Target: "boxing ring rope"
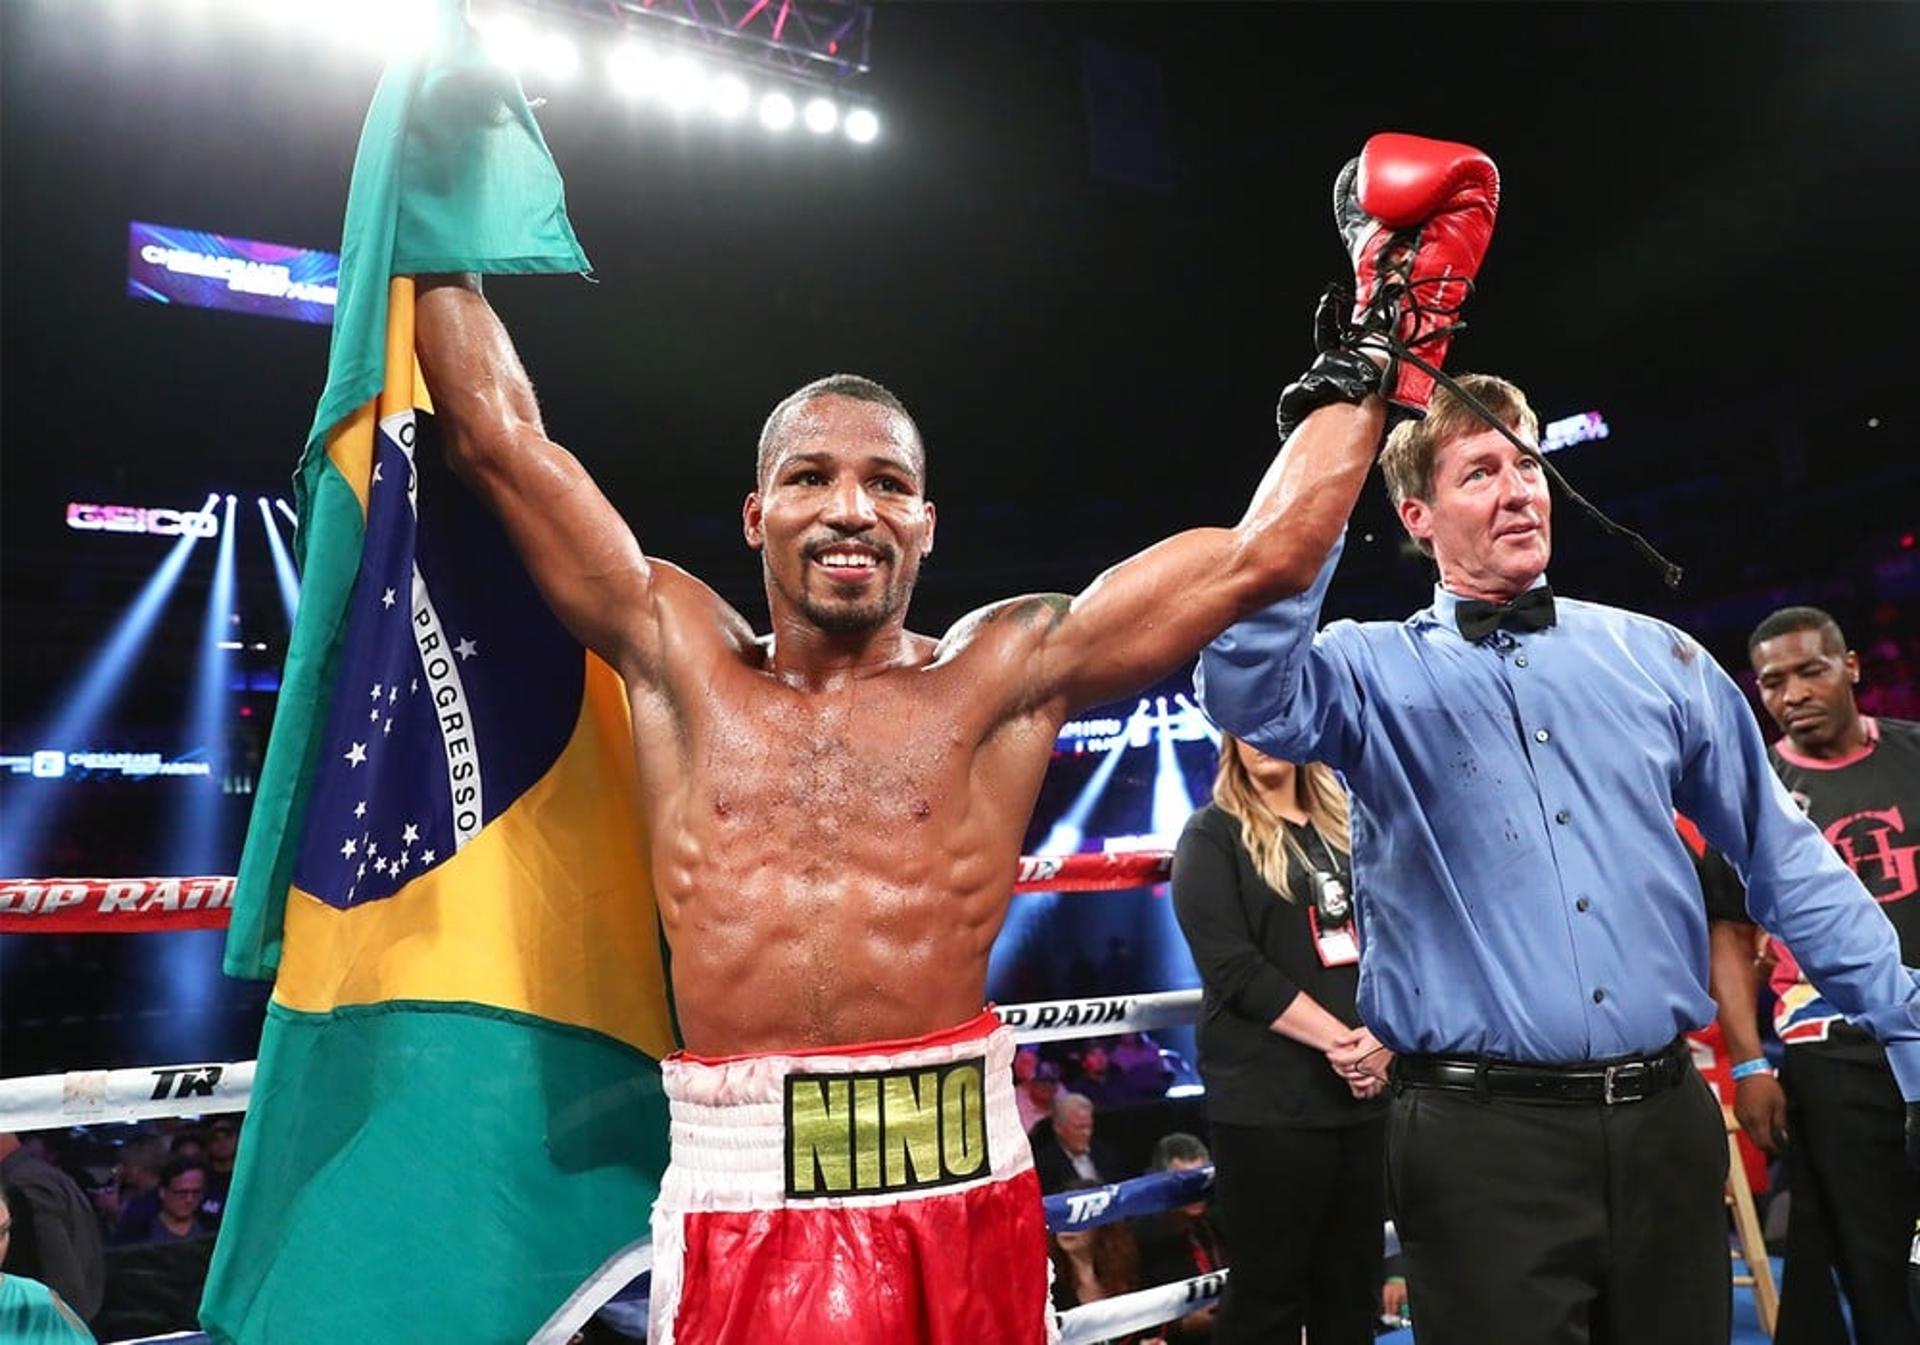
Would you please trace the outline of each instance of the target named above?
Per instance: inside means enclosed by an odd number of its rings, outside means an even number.
[[[0,934],[131,933],[182,930],[223,929],[227,926],[235,879],[231,876],[108,878],[71,877],[0,879]],[[1127,889],[1166,881],[1171,871],[1171,854],[1158,851],[1021,857],[1012,891],[1086,892]]]
[[[1163,1286],[1157,1286],[1075,1307],[1059,1315],[1059,1345],[1085,1345],[1177,1319],[1217,1301],[1224,1288],[1229,1272],[1226,1268]]]
[[[110,1070],[78,1070],[57,1074],[0,1079],[0,1132],[188,1116],[246,1110],[256,1062],[240,1061],[141,1066]],[[1001,1007],[996,1011],[1015,1029],[1016,1040],[1023,1043],[1125,1033],[1194,1022],[1200,1000],[1199,990],[1035,1002]]]
[[[243,1111],[249,1104],[255,1061],[146,1066],[0,1079],[0,1132]],[[174,877],[0,879],[0,934],[124,933],[225,928],[235,883],[231,876]],[[1192,990],[1031,1002],[996,1008],[1021,1044],[1120,1034],[1194,1022],[1201,992]],[[1080,1345],[1168,1322],[1218,1300],[1228,1272],[1218,1271],[1076,1307],[1058,1316],[1061,1345]],[[1212,1166],[1191,1171],[1155,1174],[1044,1199],[1049,1229],[1086,1228],[1157,1212],[1206,1197],[1213,1186]],[[1172,855],[1162,852],[1021,857],[1013,891],[1111,891],[1167,881]],[[124,1343],[196,1345],[207,1338],[189,1331]]]

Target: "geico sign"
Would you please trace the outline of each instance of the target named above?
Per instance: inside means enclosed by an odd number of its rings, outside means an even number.
[[[173,536],[211,537],[217,534],[219,525],[215,513],[72,502],[67,506],[66,521],[68,526],[77,530],[151,534]]]

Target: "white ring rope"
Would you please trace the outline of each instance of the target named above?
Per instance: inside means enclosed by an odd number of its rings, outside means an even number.
[[[60,1128],[77,1125],[199,1115],[247,1109],[254,1072],[254,1061],[146,1066],[0,1079],[0,1132]],[[999,1007],[998,1012],[1022,1043],[1119,1034],[1193,1022],[1198,1017],[1199,990],[1037,1002]]]
[[[1059,1345],[1085,1345],[1176,1319],[1219,1300],[1229,1273],[1225,1268],[1189,1279],[1133,1292],[1075,1307],[1059,1315]]]

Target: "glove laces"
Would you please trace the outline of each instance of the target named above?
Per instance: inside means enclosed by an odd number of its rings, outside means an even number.
[[[1403,361],[1431,377],[1522,452],[1539,460],[1551,483],[1608,534],[1624,539],[1656,572],[1669,589],[1678,589],[1684,569],[1667,558],[1642,534],[1617,522],[1575,489],[1540,450],[1522,440],[1494,412],[1466,390],[1457,381],[1417,351],[1443,343],[1468,327],[1459,317],[1461,307],[1474,288],[1473,279],[1452,275],[1412,277],[1413,248],[1396,244],[1383,252],[1377,267],[1375,292],[1358,321],[1351,319],[1352,295],[1336,281],[1328,293],[1343,300],[1339,305],[1323,304],[1321,337],[1355,352],[1384,354],[1390,362]],[[1450,284],[1461,286],[1460,298],[1450,304],[1439,302],[1439,287]],[[1404,342],[1398,333],[1407,318],[1412,318],[1413,339]]]

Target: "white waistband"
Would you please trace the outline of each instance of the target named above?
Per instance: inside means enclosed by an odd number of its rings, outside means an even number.
[[[776,1209],[788,1206],[857,1206],[948,1194],[987,1182],[1003,1180],[1032,1167],[1031,1152],[1019,1120],[1010,1070],[1015,1047],[1011,1030],[1001,1026],[986,1035],[957,1042],[895,1052],[753,1056],[713,1063],[672,1056],[662,1063],[663,1084],[670,1105],[671,1163],[664,1177],[657,1207],[661,1211]],[[987,1171],[974,1181],[915,1190],[790,1201],[787,1193],[786,1098],[788,1076],[851,1074],[930,1068],[984,1057]]]

